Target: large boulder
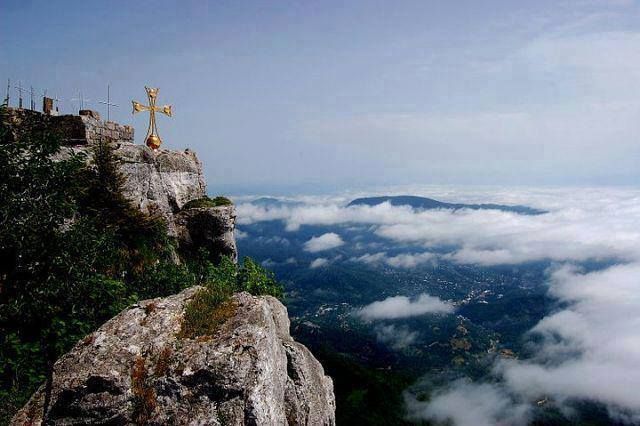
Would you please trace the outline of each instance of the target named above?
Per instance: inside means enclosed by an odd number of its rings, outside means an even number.
[[[289,321],[285,307],[273,297],[254,297],[246,293],[235,294],[233,301],[237,307],[235,314],[222,325],[213,336],[192,339],[179,337],[185,305],[198,289],[192,288],[170,297],[145,301],[122,312],[79,343],[55,363],[48,422],[57,425],[125,425],[134,424],[171,425],[335,425],[335,404],[332,381],[325,375],[322,367],[306,347],[294,341],[289,333]],[[12,421],[12,425],[37,425],[42,423],[44,391],[41,387]]]

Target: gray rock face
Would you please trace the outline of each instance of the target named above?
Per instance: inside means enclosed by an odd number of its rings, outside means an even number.
[[[159,214],[166,220],[169,235],[177,237],[181,247],[190,250],[204,247],[208,249],[214,260],[223,254],[237,260],[237,253],[235,239],[233,234],[235,225],[235,208],[231,206],[191,209],[183,211],[182,207],[189,201],[206,196],[206,188],[201,163],[193,151],[152,150],[144,145],[138,145],[128,142],[113,142],[114,153],[119,160],[120,168],[125,178],[123,193],[135,206],[145,213]],[[92,150],[91,146],[77,145],[65,148],[70,151],[91,155]]]
[[[198,289],[192,288],[167,298],[145,301],[121,313],[78,344],[55,364],[52,394],[48,420],[55,425],[131,424],[178,425],[335,425],[335,404],[332,382],[324,373],[322,366],[304,346],[294,341],[289,334],[289,321],[285,307],[273,297],[254,297],[246,293],[235,294],[236,314],[224,323],[212,338],[186,339],[177,337],[185,304]],[[44,390],[40,389],[12,421],[12,425],[41,425]]]
[[[115,153],[120,160],[121,170],[126,178],[123,194],[144,212],[160,212],[165,218],[169,225],[169,231],[172,235],[176,235],[174,214],[178,213],[184,204],[191,200],[203,197],[206,193],[206,189],[201,164],[194,152],[189,150],[182,151],[160,150],[154,151],[144,145],[137,145],[130,143],[116,143]]]

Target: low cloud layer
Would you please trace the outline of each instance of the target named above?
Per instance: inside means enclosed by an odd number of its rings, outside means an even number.
[[[526,360],[499,361],[494,365],[492,383],[457,382],[451,386],[437,391],[429,402],[419,402],[407,395],[408,408],[415,418],[438,421],[451,420],[455,425],[524,424],[538,400],[548,400],[548,404],[569,413],[574,402],[587,400],[603,404],[615,419],[632,423],[640,423],[640,396],[632,390],[640,389],[640,217],[640,191],[633,189],[596,188],[592,189],[527,189],[458,192],[454,189],[441,188],[424,191],[424,195],[448,201],[523,204],[548,210],[547,215],[527,216],[492,210],[452,210],[415,211],[409,208],[389,205],[345,207],[345,198],[309,200],[303,205],[271,211],[248,208],[239,217],[248,223],[268,217],[284,221],[288,230],[293,232],[305,225],[362,227],[387,243],[367,252],[365,245],[353,248],[363,253],[349,259],[367,264],[381,264],[394,267],[414,267],[436,260],[464,264],[489,265],[519,264],[537,261],[550,261],[549,294],[560,302],[563,308],[544,318],[523,338],[531,340],[534,356]],[[441,300],[424,295],[413,300],[403,296],[396,296],[370,304],[358,312],[366,320],[388,320],[435,312],[451,312],[453,308]],[[398,329],[379,328],[378,339],[392,345],[397,345],[389,336]],[[423,248],[400,256],[387,255],[396,246]],[[599,270],[583,270],[580,265],[590,261],[605,261]],[[403,341],[412,341],[411,331],[405,330]]]
[[[379,301],[374,302],[358,310],[357,315],[366,320],[376,320],[405,318],[427,314],[442,313],[450,313],[454,311],[453,305],[438,298],[426,294],[422,294],[414,299],[404,296],[395,296]]]
[[[314,253],[331,249],[336,248],[341,246],[345,243],[338,234],[334,233],[327,233],[317,237],[313,237],[304,244],[305,250],[309,252]]]
[[[502,424],[516,426],[525,426],[528,422],[530,407],[525,404],[515,402],[503,389],[491,384],[474,384],[464,379],[453,383],[450,387],[436,392],[428,402],[419,401],[412,395],[406,392],[405,400],[408,411],[409,419],[418,420],[428,419],[433,421],[445,423],[449,421],[458,426],[493,426]]]
[[[565,266],[552,273],[550,279],[550,293],[568,304],[567,308],[544,318],[530,332],[542,339],[533,360],[505,360],[497,362],[494,369],[496,384],[459,382],[439,391],[430,402],[418,402],[407,393],[408,407],[413,417],[438,421],[451,420],[457,425],[490,424],[502,423],[513,424],[525,424],[526,414],[537,401],[544,400],[568,413],[574,401],[587,400],[600,402],[607,407],[611,416],[621,421],[635,424],[640,422],[640,394],[632,390],[640,389],[640,331],[640,263],[618,265],[599,271],[583,273],[573,267]],[[460,402],[469,410],[460,410]]]
[[[549,210],[548,214],[529,216],[494,210],[441,210],[415,211],[405,206],[395,206],[385,203],[375,206],[357,206],[345,207],[343,197],[333,202],[324,200],[320,203],[308,203],[297,206],[271,208],[246,204],[239,205],[239,223],[252,223],[267,220],[283,220],[288,231],[297,231],[302,225],[368,225],[376,235],[396,244],[410,244],[422,246],[426,249],[444,246],[456,247],[444,257],[456,263],[487,265],[512,264],[544,260],[580,262],[590,260],[614,259],[626,262],[640,258],[640,229],[637,225],[637,219],[640,215],[639,191],[595,190],[533,191],[526,204]],[[319,241],[309,240],[307,250],[331,248],[343,243],[339,236],[330,234]],[[520,192],[495,194],[498,198],[484,198],[483,202],[523,202],[525,190]],[[406,262],[397,259],[398,266],[406,266]],[[376,256],[378,252],[372,252],[368,256]],[[361,261],[368,260],[364,253]],[[462,201],[453,197],[449,200]]]
[[[537,353],[537,358],[530,362],[507,363],[499,366],[497,373],[504,378],[507,387],[515,393],[532,398],[548,395],[561,402],[572,399],[595,399],[608,405],[611,411],[623,415],[624,409],[634,413],[631,417],[634,422],[640,421],[640,394],[629,390],[640,388],[640,263],[617,265],[600,271],[585,273],[568,266],[562,268],[552,273],[550,293],[570,305],[567,308],[543,319],[532,331],[544,339]]]

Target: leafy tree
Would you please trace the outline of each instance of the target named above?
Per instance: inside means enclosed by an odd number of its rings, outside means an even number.
[[[249,257],[245,257],[238,273],[238,288],[243,291],[246,291],[254,295],[269,295],[280,298],[283,298],[283,287],[276,281],[274,273],[264,268]]]
[[[62,287],[56,273],[60,268],[60,249],[65,242],[63,226],[74,217],[76,200],[82,195],[78,180],[82,167],[81,158],[72,155],[62,161],[54,161],[51,157],[59,151],[60,145],[54,135],[34,129],[35,136],[28,141],[22,136],[14,141],[4,125],[0,130],[0,329],[2,391],[0,397],[8,399],[7,391],[17,394],[31,391],[34,385],[50,374],[60,335],[70,328],[83,328],[60,313],[64,310],[65,300],[72,303],[73,296],[65,293],[70,289]],[[0,113],[0,119],[4,123],[4,108]]]

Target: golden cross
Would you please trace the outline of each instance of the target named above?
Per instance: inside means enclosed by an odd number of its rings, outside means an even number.
[[[146,145],[155,150],[159,148],[162,142],[157,132],[155,113],[158,112],[162,113],[170,117],[172,116],[172,109],[171,105],[165,105],[162,107],[156,107],[156,100],[159,89],[157,88],[151,88],[144,86],[148,96],[149,105],[147,106],[135,101],[132,101],[133,107],[133,114],[143,111],[148,111],[150,112],[148,129],[146,139]]]

